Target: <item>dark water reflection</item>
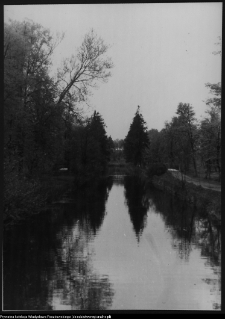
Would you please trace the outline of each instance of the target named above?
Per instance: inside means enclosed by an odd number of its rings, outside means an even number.
[[[113,291],[107,276],[102,276],[94,271],[91,262],[91,252],[88,245],[96,234],[103,220],[105,212],[105,203],[112,185],[112,179],[106,183],[102,183],[96,188],[83,189],[67,204],[63,205],[59,204],[50,211],[34,217],[30,220],[13,228],[5,233],[4,250],[4,309],[25,310],[39,310],[72,309],[86,310],[91,309],[107,309],[112,303]]]
[[[140,236],[145,226],[146,222],[147,213],[149,206],[150,202],[145,190],[146,187],[144,182],[141,179],[137,178],[130,178],[128,175],[124,180],[124,184],[125,192],[124,192],[128,209],[133,226],[136,236],[139,242],[139,240]]]
[[[82,189],[78,192],[68,194],[62,203],[57,203],[49,210],[5,231],[4,236],[4,274],[3,301],[5,310],[68,310],[143,309],[202,309],[220,309],[221,288],[220,227],[203,212],[197,211],[171,196],[155,189],[151,189],[138,179],[118,175],[107,179],[99,185]]]
[[[209,262],[213,265],[220,265],[221,237],[221,227],[215,222],[217,221],[211,219],[209,215],[202,211],[197,210],[189,206],[186,202],[178,200],[169,194],[154,189],[153,191],[149,190],[149,197],[156,213],[160,212],[167,227],[173,238],[173,245],[178,248],[180,258],[185,258],[188,262],[188,260],[193,243],[201,249],[201,255],[209,258]]]

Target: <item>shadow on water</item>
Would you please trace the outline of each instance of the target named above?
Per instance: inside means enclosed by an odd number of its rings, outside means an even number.
[[[125,187],[124,193],[131,221],[132,221],[134,232],[135,230],[136,237],[139,242],[140,238],[140,237],[142,233],[145,226],[148,208],[149,208],[149,201],[148,197],[146,193],[146,186],[144,182],[138,177],[134,176],[125,176],[124,181],[124,189]]]
[[[50,210],[35,216],[21,224],[14,227],[4,233],[4,262],[3,267],[4,273],[3,294],[4,310],[70,310],[107,309],[111,304],[114,293],[107,276],[102,276],[95,272],[92,265],[92,252],[89,244],[101,226],[105,213],[105,203],[113,183],[110,178],[95,187],[91,187],[81,190],[81,193],[73,196],[74,202],[62,205],[56,205]]]
[[[154,211],[161,214],[168,229],[168,231],[173,235],[174,244],[178,249],[180,257],[188,260],[192,243],[201,248],[202,256],[210,256],[210,260],[213,265],[217,265],[220,259],[221,245],[220,239],[221,231],[221,227],[215,221],[211,219],[210,215],[205,212],[207,211],[197,209],[186,202],[178,199],[170,194],[164,192],[153,188],[148,191],[150,207],[154,207]]]

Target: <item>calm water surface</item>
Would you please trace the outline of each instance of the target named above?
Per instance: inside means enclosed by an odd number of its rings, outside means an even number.
[[[128,310],[171,310],[207,310],[220,309],[221,301],[220,228],[209,219],[203,211],[199,212],[159,190],[146,188],[141,182],[130,177],[118,178],[109,177],[106,182],[97,188],[83,190],[78,194],[67,194],[67,198],[53,205],[53,208],[4,232],[4,276],[3,299],[5,310],[90,310],[97,309]]]

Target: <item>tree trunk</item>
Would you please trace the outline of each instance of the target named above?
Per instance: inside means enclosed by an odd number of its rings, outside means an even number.
[[[193,155],[193,164],[195,173],[195,177],[198,177],[197,168],[196,162],[194,154]]]

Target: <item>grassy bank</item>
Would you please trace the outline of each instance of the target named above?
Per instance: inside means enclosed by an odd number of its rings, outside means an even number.
[[[150,182],[157,188],[167,191],[171,193],[181,199],[186,201],[190,204],[193,205],[199,209],[204,211],[210,215],[212,219],[216,219],[219,223],[221,220],[221,193],[217,191],[203,188],[202,186],[199,186],[179,180],[173,176],[168,170],[166,173],[160,176],[153,176]]]

